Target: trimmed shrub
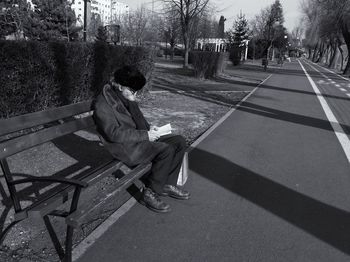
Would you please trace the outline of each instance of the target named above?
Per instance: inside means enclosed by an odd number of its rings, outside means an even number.
[[[237,46],[233,46],[232,48],[231,46],[229,53],[230,53],[229,58],[233,65],[236,66],[240,64],[241,58],[242,48]]]
[[[100,43],[78,43],[50,42],[18,41],[0,41],[0,93],[0,118],[8,118],[14,116],[87,100],[95,97],[109,80],[115,70],[124,65],[136,66],[139,70],[145,74],[147,80],[151,80],[152,73],[154,66],[152,51],[141,48],[117,46]],[[150,81],[148,81],[146,88],[147,89]]]
[[[189,56],[189,60],[190,62],[193,66],[195,72],[195,76],[199,78],[209,78],[214,77],[218,75],[224,71],[226,65],[225,61],[227,57],[226,53],[219,52],[199,51],[192,51]]]

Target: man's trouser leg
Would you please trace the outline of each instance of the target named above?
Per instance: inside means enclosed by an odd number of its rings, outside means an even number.
[[[151,173],[148,177],[146,186],[151,188],[154,191],[159,194],[163,193],[163,188],[165,184],[176,185],[178,177],[185,151],[186,147],[186,142],[182,136],[166,136],[159,139],[158,142],[163,142],[169,145],[157,155],[152,161],[152,166]]]
[[[171,167],[169,170],[169,174],[166,183],[167,184],[176,186],[179,174],[182,164],[184,156],[186,149],[186,142],[184,138],[181,136],[177,135],[175,136],[163,137],[165,138],[160,140],[160,141],[168,144],[172,147],[174,148],[175,153],[172,162]]]

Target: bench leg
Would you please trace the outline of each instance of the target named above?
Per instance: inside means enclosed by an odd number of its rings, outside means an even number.
[[[65,253],[62,247],[55,231],[48,216],[49,215],[47,215],[43,217],[46,227],[49,233],[51,239],[53,243],[57,253],[61,261],[64,258],[65,254]]]
[[[67,226],[66,236],[65,249],[64,251],[60,242],[49,218],[49,215],[53,216],[66,217],[72,213],[76,211],[81,191],[81,190],[78,186],[74,192],[74,193],[71,204],[70,211],[61,213],[62,212],[55,212],[55,211],[50,214],[44,216],[44,221],[46,226],[57,253],[61,261],[66,262],[71,262],[72,260],[72,247],[73,241],[72,241],[74,229],[72,226]]]
[[[74,228],[71,226],[67,226],[66,241],[66,249],[65,256],[63,260],[65,262],[71,262],[72,260],[72,240]],[[71,204],[70,211],[69,213],[71,214],[77,210],[79,198],[80,197],[81,189],[80,187],[77,187],[74,193]]]
[[[63,260],[65,262],[71,262],[72,260],[72,240],[74,228],[70,226],[67,226],[66,244],[66,249],[65,256]]]

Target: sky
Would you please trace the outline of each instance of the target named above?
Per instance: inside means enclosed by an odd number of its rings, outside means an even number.
[[[222,14],[227,19],[225,25],[225,31],[232,27],[234,21],[237,17],[242,9],[242,14],[245,14],[247,19],[253,18],[256,14],[260,13],[260,10],[272,4],[276,0],[209,0],[212,4],[216,5],[216,11],[215,15],[218,20]],[[297,26],[299,21],[300,15],[299,4],[300,0],[279,0],[282,4],[284,12],[285,22],[285,26],[290,33],[296,25]],[[123,2],[129,5],[131,9],[135,9],[143,3],[145,3],[147,8],[151,10],[152,8],[152,0],[120,0],[118,1]],[[154,10],[161,7],[161,0],[154,0]]]

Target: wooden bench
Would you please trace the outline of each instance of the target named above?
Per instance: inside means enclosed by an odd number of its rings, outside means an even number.
[[[71,177],[55,175],[46,175],[40,176],[26,175],[16,179],[16,174],[11,171],[8,162],[9,157],[47,142],[62,139],[67,135],[72,134],[80,130],[95,129],[96,127],[92,117],[91,101],[56,108],[0,120],[0,164],[7,186],[10,202],[15,212],[14,220],[0,235],[1,244],[10,228],[19,222],[30,217],[34,219],[43,219],[46,227],[59,257],[62,261],[72,261],[72,241],[73,231],[83,223],[87,215],[87,210],[81,209],[79,202],[81,191],[105,177],[126,167],[123,163],[117,160],[110,158],[92,169],[83,172]],[[116,190],[122,191],[150,170],[151,162],[134,167],[116,181]],[[23,184],[51,186],[51,189],[35,198],[31,197],[31,203],[23,208]],[[61,244],[50,219],[51,216],[62,217],[67,225],[65,247]],[[68,204],[68,208],[61,208]]]

